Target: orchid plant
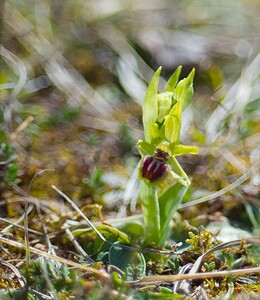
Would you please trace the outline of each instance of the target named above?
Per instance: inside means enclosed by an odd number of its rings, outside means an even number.
[[[141,180],[139,192],[143,215],[145,234],[144,241],[145,245],[152,244],[159,246],[163,246],[168,236],[168,231],[169,223],[180,202],[181,202],[190,184],[190,180],[174,156],[189,154],[197,154],[199,150],[195,147],[180,144],[180,134],[182,118],[182,113],[189,103],[193,95],[193,81],[195,70],[193,69],[187,77],[179,81],[179,77],[181,72],[181,66],[179,66],[167,82],[163,92],[158,94],[158,85],[161,71],[161,67],[156,71],[147,89],[143,105],[143,114],[144,140],[139,140],[137,144],[138,149],[141,155],[141,162],[139,172],[139,176]],[[159,187],[166,184],[166,189],[159,195]]]

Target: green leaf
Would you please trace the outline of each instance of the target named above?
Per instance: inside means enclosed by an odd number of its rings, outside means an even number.
[[[103,225],[96,225],[95,227],[102,235],[107,236],[115,236],[118,240],[119,241],[126,244],[130,244],[130,240],[129,238],[126,234],[114,227],[102,224]],[[77,229],[72,232],[74,237],[77,237],[84,234],[88,234],[90,233],[94,236],[98,235],[97,234],[92,228],[85,228],[81,229]]]
[[[180,74],[182,69],[182,66],[179,66],[171,76],[168,81],[165,87],[164,92],[173,92],[176,86],[179,79]]]
[[[18,165],[15,163],[10,163],[8,166],[6,171],[4,175],[4,180],[7,184],[11,186],[20,183],[21,180],[17,178],[19,169]]]
[[[150,143],[152,139],[151,134],[151,125],[157,121],[158,117],[158,110],[157,95],[159,79],[161,71],[161,66],[155,73],[147,89],[147,90],[144,101],[143,108],[143,120],[144,132],[145,140]]]
[[[260,221],[259,223],[260,217],[260,208],[252,205],[248,203],[246,203],[244,204],[246,211],[247,215],[252,224],[255,229],[260,229]]]
[[[144,231],[143,222],[142,224],[141,220],[127,221],[124,219],[122,219],[122,221],[121,223],[118,219],[119,223],[116,225],[119,230],[124,232],[125,233],[129,236],[131,236],[131,240],[133,241],[133,238],[139,240],[141,235],[142,236],[144,235]]]
[[[116,244],[115,244],[110,247],[109,252],[109,263],[117,267],[121,270],[126,273],[126,280],[136,280],[139,278],[144,276],[146,271],[146,262],[144,257],[142,253],[139,253],[131,249],[128,249]]]
[[[193,69],[190,73],[187,78],[185,78],[178,83],[174,91],[174,95],[178,102],[179,100],[181,104],[181,110],[184,111],[184,110],[188,105],[189,104],[194,92],[193,87],[193,80],[195,72],[195,69]]]
[[[188,189],[188,187],[183,185],[179,183],[177,183],[173,185],[162,194],[159,198],[160,214],[161,236],[160,244],[164,244],[168,236],[168,229],[170,221],[171,220],[179,205],[182,201]]]
[[[259,111],[260,109],[260,98],[256,98],[258,99],[255,99],[247,104],[245,108],[245,112],[247,113],[251,113],[257,111]]]

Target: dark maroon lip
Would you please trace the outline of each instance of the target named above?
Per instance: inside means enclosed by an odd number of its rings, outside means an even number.
[[[168,173],[170,168],[168,164],[163,159],[155,157],[156,156],[146,156],[143,161],[141,172],[142,173],[142,177],[149,180],[149,181],[154,182],[159,180],[165,177],[167,173]]]

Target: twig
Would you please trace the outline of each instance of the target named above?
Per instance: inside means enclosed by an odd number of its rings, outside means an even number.
[[[231,276],[243,275],[247,274],[260,273],[260,267],[256,267],[254,268],[238,269],[229,271],[225,271],[209,272],[192,274],[172,275],[151,276],[134,282],[130,282],[132,286],[143,286],[153,284],[163,283],[167,282],[171,282],[187,280],[193,280],[200,279],[215,278]]]
[[[1,234],[8,232],[12,227],[16,226],[21,222],[24,220],[25,216],[26,213],[27,215],[31,213],[29,212],[31,212],[33,207],[31,204],[29,207],[28,205],[28,209],[27,212],[25,212],[21,215],[19,219],[14,222],[8,222],[11,224],[9,225],[2,230],[1,229]],[[1,217],[0,220],[2,219]]]
[[[15,130],[13,133],[11,133],[10,137],[12,141],[17,139],[18,135],[23,131],[33,122],[34,118],[32,116],[28,116]]]
[[[102,271],[74,262],[58,256],[56,256],[29,246],[29,250],[30,252],[40,256],[48,259],[52,259],[60,262],[61,263],[83,270],[96,275],[101,279],[108,280],[111,276],[103,271]],[[15,247],[19,249],[26,250],[26,246],[23,244],[13,240],[8,239],[4,237],[0,236],[0,241],[5,244]]]
[[[72,232],[71,231],[67,226],[65,229],[65,230],[67,234],[71,241],[74,245],[77,250],[90,264],[95,262],[95,261],[91,259],[91,258],[84,250],[74,237]]]
[[[21,221],[21,219],[20,217],[17,221],[13,222],[5,218],[0,217],[0,221],[10,224],[12,227],[16,227],[24,230],[24,226],[17,224],[18,223]],[[28,228],[28,231],[34,234],[42,236],[43,235],[44,235],[43,233],[32,229]],[[7,229],[7,227],[5,228],[0,232],[2,233],[6,231]],[[24,218],[24,213],[22,216],[22,220]]]
[[[101,239],[102,241],[107,242],[106,238],[100,233],[92,223],[84,214],[70,198],[60,190],[54,185],[50,186],[60,195],[76,210],[79,214],[87,223],[97,234]]]
[[[23,275],[21,275],[19,270],[14,266],[11,263],[7,262],[6,262],[0,259],[0,264],[4,265],[12,270],[16,276],[19,282],[21,287],[25,287],[26,281]]]

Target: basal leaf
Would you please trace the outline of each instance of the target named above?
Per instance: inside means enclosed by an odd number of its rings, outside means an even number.
[[[104,236],[108,237],[110,236],[114,236],[119,241],[123,243],[130,244],[130,240],[128,236],[126,234],[114,227],[102,224],[100,225],[95,226],[98,231]],[[81,229],[77,229],[73,231],[73,236],[76,237],[80,236],[84,234],[88,235],[89,234],[94,235],[92,236],[97,236],[97,233],[91,228],[85,228]]]
[[[188,188],[187,186],[183,186],[182,184],[178,183],[177,183],[173,185],[167,190],[159,197],[160,214],[161,234],[161,239],[160,244],[164,244],[167,238],[168,234],[168,229],[169,223],[177,209],[183,198]]]
[[[110,247],[109,252],[109,263],[117,267],[124,272],[125,272],[126,276],[126,280],[135,280],[144,276],[145,275],[146,267],[146,262],[142,253],[139,253],[131,249],[128,249],[123,247],[119,244],[117,245],[116,243]]]

